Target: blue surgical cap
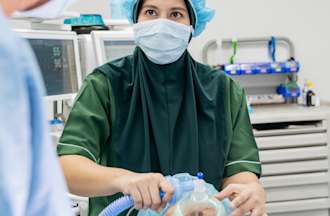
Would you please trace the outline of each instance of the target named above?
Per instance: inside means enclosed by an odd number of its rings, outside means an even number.
[[[205,30],[207,23],[211,21],[214,17],[215,15],[215,10],[206,7],[206,3],[205,0],[187,0],[194,12],[195,19],[195,23],[194,28],[193,37],[197,37],[198,36]],[[131,23],[134,23],[134,12],[136,8],[138,3],[143,0],[124,0],[123,7],[123,9],[128,19]]]

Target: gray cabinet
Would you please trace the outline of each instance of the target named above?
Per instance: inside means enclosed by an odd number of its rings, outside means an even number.
[[[329,168],[329,132],[328,128],[330,108],[326,107],[318,108],[308,108],[291,105],[284,105],[280,106],[275,106],[257,107],[251,115],[251,120],[255,129],[254,131],[260,154],[263,170],[261,181],[265,188],[267,193],[267,209],[270,216],[329,216],[330,199],[329,193],[330,189],[329,185],[330,181]]]

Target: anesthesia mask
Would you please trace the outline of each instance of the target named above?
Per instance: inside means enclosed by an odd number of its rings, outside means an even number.
[[[140,210],[138,216],[200,216],[226,216],[230,215],[232,211],[230,207],[230,201],[227,199],[220,201],[213,197],[218,193],[216,189],[212,185],[207,183],[203,180],[189,175],[190,174],[181,174],[173,176],[180,181],[194,180],[194,187],[193,191],[185,193],[177,203],[173,205],[169,205],[160,213],[150,210]]]
[[[167,176],[166,178],[175,189],[172,199],[168,202],[166,208],[159,213],[149,209],[139,211],[138,216],[202,216],[228,216],[232,211],[230,207],[230,201],[227,199],[221,202],[212,197],[218,193],[216,190],[211,184],[207,184],[203,179],[203,173],[198,173],[196,178],[188,174],[179,174],[172,176]],[[131,208],[128,214],[129,216],[133,209],[134,201],[131,196],[127,195],[118,199],[112,203],[101,212],[98,216],[116,216],[128,209]],[[165,193],[161,192],[159,196],[163,197]]]
[[[182,199],[171,209],[164,216],[226,216],[230,214],[230,209],[228,208],[229,204],[229,201],[225,201],[228,203],[224,203],[214,198],[213,196],[209,195],[208,191],[206,187],[206,183],[202,180],[198,180],[194,183],[196,184],[193,192],[187,195]]]

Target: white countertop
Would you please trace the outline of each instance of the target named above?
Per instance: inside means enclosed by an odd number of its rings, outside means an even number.
[[[306,107],[299,105],[286,105],[271,105],[253,106],[253,111],[250,115],[251,120],[252,124],[274,123],[278,122],[299,121],[305,121],[320,120],[329,119],[330,113],[330,106],[325,105],[320,107]]]

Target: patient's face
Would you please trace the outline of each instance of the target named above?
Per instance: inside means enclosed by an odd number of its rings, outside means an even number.
[[[188,208],[186,208],[183,215],[186,216],[216,216],[216,211],[215,209],[208,206],[191,206]],[[167,216],[177,216],[174,214],[175,208],[175,206],[174,206],[164,215]]]

